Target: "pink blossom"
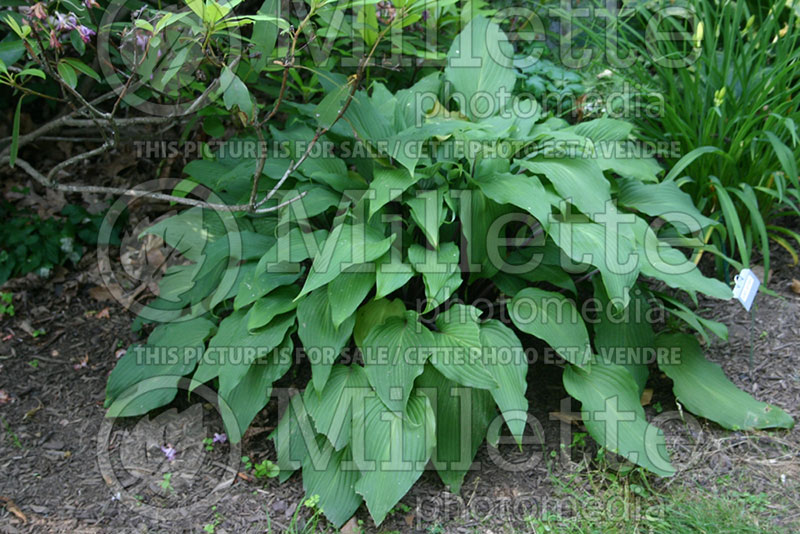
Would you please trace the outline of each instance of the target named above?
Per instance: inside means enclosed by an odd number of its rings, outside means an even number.
[[[46,11],[45,6],[42,2],[38,2],[30,8],[29,14],[32,15],[38,19],[41,20],[45,19],[47,15]]]
[[[84,4],[88,10],[89,9],[96,7],[100,7],[99,3],[95,0],[84,0]]]
[[[56,33],[55,30],[51,29],[49,37],[49,43],[51,47],[55,49],[59,49],[61,48],[61,44],[59,41]]]

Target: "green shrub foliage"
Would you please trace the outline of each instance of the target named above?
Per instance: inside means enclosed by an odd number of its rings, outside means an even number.
[[[537,101],[514,93],[516,75],[500,27],[478,16],[454,39],[444,70],[431,72],[395,93],[378,81],[356,91],[345,76],[327,72],[326,95],[315,104],[292,104],[285,128],[263,131],[268,147],[283,147],[266,159],[260,188],[267,192],[308,147],[316,132],[325,132],[266,207],[303,195],[301,199],[263,216],[190,208],[149,228],[190,261],[170,267],[160,284],[159,297],[142,312],[139,323],[157,322],[145,345],[130,347],[109,377],[106,404],[109,416],[137,416],[173,401],[183,378],[194,388],[207,382],[216,387],[228,437],[236,442],[272,396],[272,385],[290,372],[295,385],[308,381],[285,405],[273,435],[281,481],[301,469],[303,485],[335,526],[343,525],[363,502],[378,525],[431,463],[444,483],[457,493],[477,450],[488,434],[491,444],[505,431],[520,443],[526,432],[530,348],[562,359],[564,388],[579,402],[587,429],[602,446],[661,476],[674,475],[662,431],[647,422],[639,397],[654,366],[673,380],[676,394],[685,408],[729,428],[745,429],[792,426],[790,416],[739,391],[704,355],[694,335],[727,337],[725,326],[698,316],[674,294],[731,299],[728,285],[706,277],[673,245],[693,243],[691,236],[716,223],[702,216],[674,182],[659,182],[660,166],[653,160],[633,157],[630,123],[603,118],[577,124],[542,115]],[[229,140],[213,157],[188,164],[187,176],[235,203],[248,198],[257,157],[234,157],[236,144],[255,141],[245,134]],[[650,365],[619,354],[669,354]],[[665,310],[667,329],[656,333],[650,312]]]

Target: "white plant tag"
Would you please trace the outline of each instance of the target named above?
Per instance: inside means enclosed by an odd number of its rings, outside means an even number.
[[[738,299],[747,311],[750,310],[756,294],[761,283],[757,276],[749,269],[745,268],[739,274],[734,277],[735,285],[733,289],[733,294],[734,298]]]

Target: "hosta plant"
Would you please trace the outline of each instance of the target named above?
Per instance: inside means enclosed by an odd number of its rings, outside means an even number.
[[[731,298],[729,286],[703,276],[672,243],[693,244],[692,236],[715,222],[703,217],[673,182],[658,183],[659,166],[654,160],[632,157],[631,124],[607,118],[572,125],[542,114],[536,101],[517,93],[512,48],[496,24],[478,16],[462,31],[450,48],[447,66],[394,93],[377,81],[361,89],[350,79],[328,72],[326,94],[315,104],[292,104],[284,127],[262,132],[268,146],[281,146],[263,162],[262,187],[281,189],[260,206],[283,206],[263,215],[192,208],[159,222],[145,232],[159,235],[188,261],[170,267],[139,323],[157,322],[145,345],[129,348],[110,376],[107,389],[108,416],[137,416],[173,401],[181,379],[215,386],[228,437],[236,442],[271,398],[273,384],[289,372],[304,388],[285,403],[273,436],[281,481],[300,470],[305,489],[335,526],[343,525],[363,503],[379,524],[429,466],[457,493],[483,439],[495,444],[503,432],[520,442],[526,432],[530,348],[559,356],[566,391],[580,402],[585,426],[600,445],[662,476],[674,475],[661,431],[648,423],[639,400],[651,367],[621,354],[670,354],[657,362],[685,408],[729,428],[789,427],[793,420],[779,409],[759,402],[729,383],[718,366],[707,361],[693,332],[726,338],[725,326],[698,316],[677,296]],[[249,198],[257,156],[235,158],[230,147],[255,140],[247,132],[223,145],[214,157],[188,164],[187,176],[235,204]],[[670,313],[670,331],[655,332],[649,311],[660,305]],[[143,387],[157,378],[158,388]]]

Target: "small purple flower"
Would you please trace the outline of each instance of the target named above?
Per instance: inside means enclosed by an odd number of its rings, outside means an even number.
[[[89,9],[96,7],[100,7],[99,3],[95,0],[84,0],[84,4],[88,10]]]
[[[80,36],[84,43],[88,43],[91,39],[91,37],[97,33],[93,30],[83,25],[80,25],[76,28]]]
[[[140,47],[144,51],[146,48],[150,38],[150,35],[142,32],[136,32],[135,39],[136,45]]]
[[[421,17],[423,21],[427,21],[429,17],[429,15],[428,10],[424,10]]]
[[[78,22],[76,16],[72,13],[67,14],[61,13],[56,13],[53,22],[56,30],[61,31],[65,31],[74,29],[78,26]]]
[[[218,433],[214,433],[214,437],[212,441],[214,443],[224,443],[227,441],[227,437],[225,433],[220,434]]]
[[[169,462],[174,462],[177,452],[169,443],[167,446],[161,446],[161,450],[164,454],[166,458]]]

